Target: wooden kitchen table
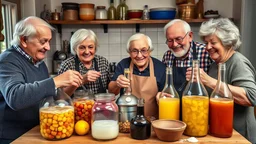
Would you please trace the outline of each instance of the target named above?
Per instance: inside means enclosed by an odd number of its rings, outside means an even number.
[[[45,139],[40,135],[39,126],[37,126],[32,129],[11,143],[14,144],[43,144],[47,143],[62,144],[80,144],[78,143],[84,144],[101,143],[122,144],[141,144],[141,143],[145,144],[149,144],[168,143],[166,142],[160,141],[152,131],[151,136],[149,139],[145,140],[135,140],[131,138],[129,134],[119,133],[118,137],[116,139],[107,141],[98,141],[92,138],[93,137],[89,134],[82,136],[73,135],[69,138],[63,140],[55,141],[49,141]],[[198,141],[199,144],[212,144],[210,143],[221,144],[223,143],[228,144],[250,144],[250,142],[240,135],[237,131],[233,130],[233,134],[232,137],[228,138],[219,138],[208,135],[204,137],[197,137]],[[184,140],[190,137],[183,135],[181,139],[181,140],[172,143],[190,143]]]

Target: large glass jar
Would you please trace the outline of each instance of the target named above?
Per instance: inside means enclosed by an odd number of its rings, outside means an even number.
[[[182,101],[182,121],[186,123],[187,124],[187,128],[185,129],[184,134],[191,136],[203,136],[207,135],[208,129],[208,124],[209,104],[209,99],[208,94],[204,86],[200,80],[199,73],[200,73],[199,68],[199,64],[198,60],[193,60],[192,74],[191,78],[183,92]]]
[[[116,17],[117,15],[117,20],[128,20],[128,6],[126,5],[126,1],[125,0],[121,0],[121,1],[117,8],[117,13]]]
[[[43,137],[48,140],[59,140],[64,139],[69,137],[73,134],[74,126],[74,109],[72,101],[70,97],[66,94],[59,88],[57,90],[57,96],[54,96],[46,98],[41,102],[40,108],[39,113],[40,111],[40,132],[42,136]]]
[[[93,97],[93,93],[91,91],[82,89],[77,89],[74,93],[73,101],[74,105],[75,115],[75,122],[79,121],[80,120],[84,120],[88,122],[91,127],[92,106],[93,108],[94,102]]]
[[[91,133],[93,138],[99,140],[109,140],[113,139],[117,137],[119,132],[118,119],[118,107],[116,103],[115,102],[115,95],[111,93],[98,93],[100,94],[95,94],[95,103],[92,109],[92,122]]]

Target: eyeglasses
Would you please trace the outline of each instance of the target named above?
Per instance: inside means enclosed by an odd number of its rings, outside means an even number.
[[[149,50],[150,49],[144,49],[140,50],[136,49],[134,49],[130,50],[130,51],[132,55],[136,56],[140,53],[139,52],[143,55],[147,55]]]
[[[182,43],[184,38],[186,37],[189,32],[187,32],[184,37],[178,37],[174,39],[166,39],[166,44],[168,44],[172,45],[174,42],[175,40],[176,42],[177,43],[179,44]]]

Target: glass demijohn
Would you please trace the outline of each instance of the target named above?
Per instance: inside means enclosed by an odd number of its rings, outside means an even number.
[[[159,119],[168,119],[179,120],[180,114],[180,101],[179,96],[173,85],[173,81],[172,68],[170,67],[166,67],[166,80],[164,88],[162,92],[161,93],[159,100]]]
[[[210,110],[209,108],[210,113],[209,118],[210,116],[210,134],[217,137],[230,137],[232,136],[233,128],[233,116],[234,102],[232,94],[227,84],[226,73],[226,67],[225,63],[222,63],[218,64],[218,80],[215,88],[210,97]]]
[[[137,97],[136,97],[133,95],[132,94],[131,86],[129,87],[124,89],[124,91],[125,93],[118,98],[116,103],[117,103],[119,110],[119,132],[127,133],[130,132],[130,122],[132,118],[136,116],[137,108]],[[127,79],[131,79],[131,76],[129,68],[125,68],[124,71],[124,75]]]
[[[200,80],[200,74],[199,64],[198,60],[193,60],[192,73],[191,79],[190,79],[183,92],[182,101],[182,120],[187,124],[187,128],[185,129],[184,134],[191,136],[203,136],[207,135],[208,129],[208,123],[209,103],[209,99],[208,94],[204,86]]]
[[[42,136],[43,137],[48,140],[59,140],[63,139],[68,138],[73,134],[74,126],[74,109],[73,104],[71,99],[62,89],[58,88],[56,96],[48,97],[41,101],[40,108],[39,113],[40,111],[40,132]]]
[[[91,134],[94,139],[99,140],[109,140],[113,139],[117,137],[119,132],[118,119],[118,107],[115,102],[115,95],[111,93],[98,93],[100,94],[95,94],[95,103],[92,109],[92,119]]]

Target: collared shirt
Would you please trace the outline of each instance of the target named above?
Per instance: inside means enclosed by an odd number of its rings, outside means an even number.
[[[189,53],[187,57],[183,59],[178,59],[172,54],[171,50],[166,51],[164,54],[162,61],[165,65],[169,67],[173,65],[175,57],[176,59],[176,67],[192,67],[193,57],[193,53],[192,44],[191,42]],[[194,42],[196,47],[197,59],[199,62],[200,68],[203,68],[205,72],[208,72],[210,66],[213,61],[210,57],[209,53],[206,51],[205,44],[200,43],[198,42]]]
[[[102,85],[104,89],[107,89],[109,83],[111,78],[111,74],[109,70],[109,64],[108,60],[104,57],[98,55],[94,55],[96,56],[94,57],[98,64],[98,67],[101,74]],[[66,71],[70,69],[71,70],[75,70],[75,56],[74,56],[72,57],[71,57],[62,62],[58,72],[58,74],[64,73]],[[93,92],[94,94],[97,93],[100,88],[100,83],[98,79],[94,82],[89,82],[84,85],[87,88]],[[87,74],[86,73],[90,70],[95,70],[95,65],[93,61],[92,62],[92,67],[89,69],[88,69],[84,66],[82,62],[79,63],[79,71],[81,75]]]
[[[35,63],[34,64],[33,58],[24,51],[21,47],[17,45],[15,45],[11,46],[23,56],[30,62],[34,65],[34,66],[39,67],[39,65],[44,61],[39,61]]]

